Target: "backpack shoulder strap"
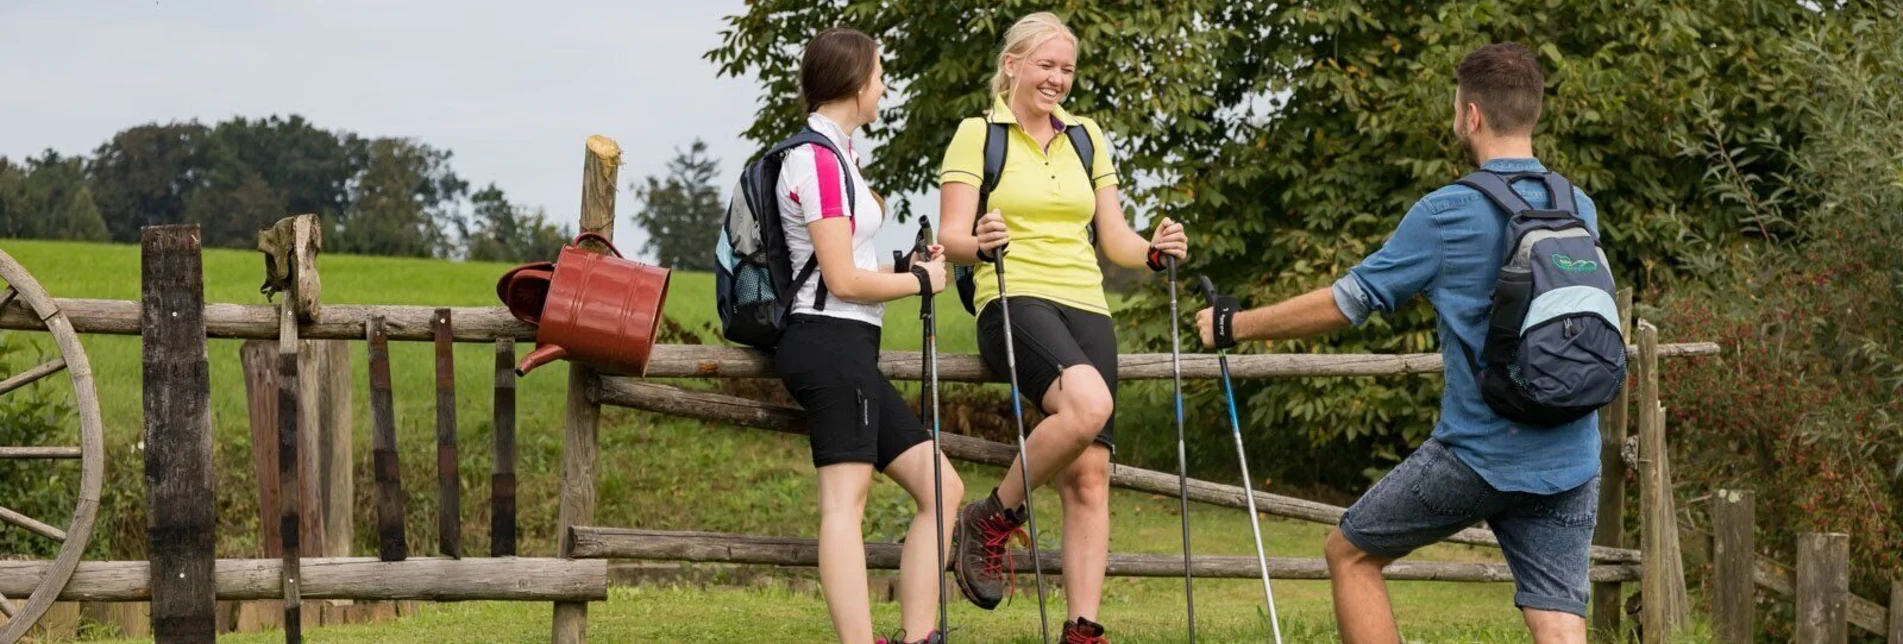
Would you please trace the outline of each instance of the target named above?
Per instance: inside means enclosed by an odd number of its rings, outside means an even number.
[[[1087,176],[1087,185],[1094,185],[1095,174],[1094,169],[1095,143],[1085,126],[1080,124],[1065,127],[1065,133],[1073,148],[1079,156]]]
[[[1541,177],[1549,192],[1553,210],[1563,211],[1578,217],[1579,212],[1571,183],[1563,176],[1555,172],[1546,172]]]
[[[842,169],[851,164],[851,160],[824,135],[810,128],[803,128],[798,134],[774,146],[764,158],[779,158],[790,151],[809,144],[829,151],[839,159]],[[815,252],[798,272],[787,291],[779,294],[783,307],[790,308],[793,298],[817,269],[818,262]],[[850,171],[842,171],[841,175],[848,203],[848,217],[856,217],[856,192]],[[823,275],[816,286],[815,310],[824,310],[828,294]],[[778,203],[776,198],[771,203]]]
[[[1527,201],[1511,188],[1508,178],[1490,171],[1482,170],[1468,174],[1455,183],[1477,190],[1511,217],[1516,217],[1534,209]]]
[[[978,210],[973,219],[973,232],[976,232],[978,218],[988,211],[988,198],[998,185],[1008,155],[1009,132],[1010,124],[987,122],[983,152],[983,167],[979,192]]]

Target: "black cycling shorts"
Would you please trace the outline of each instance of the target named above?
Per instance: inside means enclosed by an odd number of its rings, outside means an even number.
[[[1017,374],[1021,395],[1026,402],[1041,409],[1044,396],[1066,368],[1085,364],[1093,366],[1101,375],[1114,401],[1117,390],[1117,340],[1112,319],[1108,316],[1034,297],[1020,296],[1009,299]],[[994,300],[985,307],[978,319],[978,341],[981,358],[988,368],[999,374],[1008,372],[1000,300]],[[1095,440],[1114,449],[1114,410]]]
[[[877,370],[881,328],[864,322],[824,316],[800,314],[792,316],[775,353],[774,363],[788,392],[805,410],[814,467],[850,462],[869,463],[881,472],[904,451],[931,439],[918,418],[897,391]]]

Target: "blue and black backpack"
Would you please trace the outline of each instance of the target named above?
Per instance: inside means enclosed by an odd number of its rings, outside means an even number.
[[[768,351],[775,349],[783,333],[794,296],[817,269],[817,256],[811,257],[796,273],[792,266],[776,189],[785,154],[803,145],[814,144],[839,156],[842,168],[851,163],[826,136],[809,128],[769,148],[763,155],[745,167],[730,199],[720,237],[716,244],[716,305],[725,339]],[[843,173],[849,212],[856,212],[856,194],[850,173]],[[825,309],[826,292],[823,276],[817,287],[816,309]]]
[[[1607,259],[1597,237],[1579,215],[1572,185],[1561,175],[1551,172],[1499,173],[1482,170],[1463,177],[1458,183],[1477,190],[1508,215],[1505,240],[1507,253],[1496,285],[1485,345],[1478,362],[1462,347],[1486,403],[1504,418],[1532,425],[1553,426],[1576,420],[1610,403],[1626,382],[1627,352],[1615,299],[1616,288]],[[1518,180],[1541,180],[1551,196],[1551,209],[1535,209],[1510,187]]]

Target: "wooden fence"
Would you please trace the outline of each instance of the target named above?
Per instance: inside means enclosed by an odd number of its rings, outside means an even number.
[[[773,378],[768,358],[750,349],[657,345],[647,380],[598,375],[584,365],[571,366],[564,421],[558,557],[515,558],[514,343],[533,339],[536,330],[495,307],[323,305],[316,296],[316,262],[301,260],[300,289],[279,306],[203,303],[196,234],[191,226],[149,230],[148,266],[170,267],[146,274],[147,301],[63,299],[59,304],[79,332],[146,335],[148,364],[203,371],[205,338],[254,338],[243,351],[249,389],[277,394],[252,397],[254,455],[261,485],[261,530],[275,548],[262,559],[212,559],[210,525],[193,513],[157,512],[152,534],[190,536],[185,546],[154,551],[152,561],[84,562],[60,596],[65,601],[153,602],[151,620],[159,641],[181,641],[205,630],[216,600],[282,599],[287,641],[300,642],[304,599],[552,601],[552,642],[585,642],[588,602],[606,599],[606,558],[813,566],[817,560],[812,540],[767,536],[637,530],[594,526],[600,405],[617,405],[740,427],[799,433],[805,426],[797,409],[655,382],[667,378]],[[1644,641],[1659,641],[1686,623],[1688,610],[1658,384],[1658,360],[1719,353],[1710,343],[1659,345],[1653,324],[1632,322],[1635,387],[1602,413],[1604,471],[1599,530],[1592,550],[1595,629],[1620,632],[1618,601],[1620,585],[1639,581],[1643,589]],[[403,526],[403,493],[396,449],[388,342],[432,342],[437,350],[439,557],[415,558]],[[491,556],[461,558],[452,343],[489,342],[496,346],[494,469],[491,475]],[[348,359],[326,358],[339,349],[312,340],[361,341],[368,343],[378,557],[362,559],[329,547],[338,524],[348,536],[353,508],[324,501],[349,498],[349,454],[324,449],[348,441],[348,421],[325,435],[323,405],[309,405],[328,378],[349,369]],[[147,378],[146,400],[149,426],[167,441],[159,464],[209,472],[209,423],[198,418],[210,392],[200,381]],[[1290,378],[1441,373],[1440,355],[1268,355],[1232,356],[1235,378]],[[609,139],[591,136],[586,145],[581,231],[612,235],[619,148]],[[1512,580],[1504,565],[1402,561],[1387,570],[1389,578],[1482,583]],[[1344,508],[1258,491],[1254,503],[1266,514],[1322,523],[1338,522]],[[950,459],[1006,466],[1017,452],[1007,445],[948,432],[942,446]],[[1108,573],[1126,576],[1174,576],[1184,573],[1180,558],[1114,553]],[[1800,562],[1796,581],[1752,568],[1759,586],[1809,588],[1807,570],[1835,570],[1831,540],[1823,539]],[[153,487],[150,504],[169,509],[210,496],[210,477],[193,475]],[[1801,613],[1820,603],[1823,624],[1839,613],[1868,629],[1890,611],[1849,601],[1834,614],[1829,592],[1799,593]],[[1177,494],[1176,475],[1120,465],[1111,472],[1114,487],[1165,495]],[[1625,511],[1623,483],[1628,469],[1639,472],[1642,532],[1634,549],[1618,527]],[[972,355],[943,355],[939,377],[948,382],[1000,382]],[[1167,353],[1120,356],[1121,380],[1170,378]],[[1226,508],[1246,508],[1241,486],[1191,480],[1190,500]],[[0,594],[31,591],[46,562],[0,562]],[[1253,559],[1203,555],[1190,568],[1203,577],[1252,576]],[[884,352],[879,369],[891,379],[919,380],[924,362],[919,352]],[[1327,566],[1313,558],[1275,558],[1270,572],[1286,579],[1325,579]],[[25,308],[0,308],[0,328],[43,329]],[[1214,356],[1187,355],[1181,369],[1186,378],[1216,377]],[[868,544],[869,568],[896,567],[896,544]],[[1490,531],[1469,528],[1447,541],[1498,547]],[[1036,562],[1018,552],[1020,564],[1061,573],[1061,555],[1052,551]],[[154,296],[166,310],[193,310],[196,315],[152,316]],[[190,570],[183,581],[156,571]]]

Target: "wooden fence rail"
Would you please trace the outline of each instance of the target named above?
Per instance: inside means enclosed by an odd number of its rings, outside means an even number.
[[[594,559],[609,558],[814,567],[818,563],[817,540],[805,538],[575,526],[570,533],[575,544],[571,557]],[[1413,561],[1404,560],[1394,563],[1383,572],[1389,580],[1464,582],[1510,582],[1513,578],[1506,564]],[[1178,555],[1130,554],[1109,554],[1107,575],[1129,577],[1182,577],[1184,560]],[[1190,567],[1197,578],[1256,579],[1259,573],[1257,559],[1247,556],[1195,556]],[[1328,579],[1327,565],[1322,559],[1274,557],[1270,559],[1270,575],[1277,579],[1310,580]],[[901,543],[866,543],[868,569],[890,570],[899,568]],[[1593,566],[1590,579],[1597,582],[1636,581],[1639,577],[1639,566],[1630,564]],[[1047,574],[1063,574],[1062,550],[1042,549],[1042,570]],[[1031,574],[1033,561],[1028,550],[1012,549],[1016,572]]]
[[[398,562],[384,562],[373,557],[307,558],[300,560],[300,598],[370,600],[409,599],[444,601],[485,600],[528,601],[597,601],[606,599],[607,561],[542,558],[413,558]],[[60,601],[142,602],[152,600],[150,563],[141,561],[82,562],[59,597]],[[276,559],[220,559],[215,562],[214,583],[218,600],[276,599],[285,596],[280,580],[284,563]],[[48,566],[47,561],[0,561],[0,594],[31,592]]]

